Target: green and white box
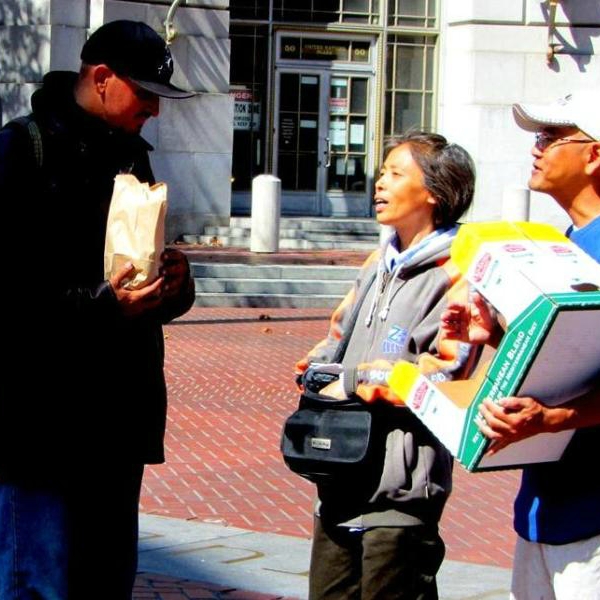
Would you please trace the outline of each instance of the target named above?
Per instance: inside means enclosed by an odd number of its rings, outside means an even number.
[[[515,467],[533,463],[558,460],[574,431],[540,434],[512,444],[491,456],[484,456],[490,442],[477,428],[479,406],[486,397],[495,400],[508,396],[531,396],[549,405],[557,405],[575,397],[589,389],[600,373],[600,265],[552,227],[532,224],[486,224],[464,225],[453,257],[472,284],[506,319],[508,328],[488,368],[469,381],[433,384],[417,372],[415,366],[402,363],[395,368],[390,379],[390,386],[468,470],[475,471]]]

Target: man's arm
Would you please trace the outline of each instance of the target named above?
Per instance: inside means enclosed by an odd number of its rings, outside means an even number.
[[[480,407],[482,420],[479,426],[484,435],[493,441],[488,453],[490,455],[494,454],[511,443],[545,432],[557,432],[565,430],[582,428],[600,425],[600,381],[595,386],[587,393],[573,400],[562,405],[549,407],[530,397],[509,397],[501,399],[497,405],[490,399],[485,399]]]
[[[589,392],[565,404],[549,407],[530,397],[508,397],[500,399],[498,403],[486,398],[480,407],[481,420],[479,424],[482,433],[492,441],[488,454],[494,454],[511,443],[545,432],[554,432],[600,425],[600,380]],[[480,294],[475,293],[471,303],[467,304],[456,303],[448,306],[442,317],[442,337],[467,341],[477,344],[487,344],[497,348],[504,332]]]

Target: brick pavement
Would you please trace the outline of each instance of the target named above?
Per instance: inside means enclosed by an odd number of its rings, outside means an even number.
[[[312,485],[286,470],[277,451],[282,421],[295,406],[297,395],[292,380],[293,363],[326,333],[329,309],[270,309],[196,308],[165,329],[167,353],[166,369],[170,394],[166,464],[147,468],[141,505],[143,512],[210,523],[218,523],[259,531],[309,537],[311,528]],[[511,526],[512,503],[518,482],[518,473],[513,470],[471,475],[457,465],[455,472],[455,488],[442,521],[442,533],[447,545],[447,559],[506,567],[510,566],[514,536]]]

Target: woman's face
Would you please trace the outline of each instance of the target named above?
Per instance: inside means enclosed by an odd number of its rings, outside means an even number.
[[[403,240],[408,243],[418,234],[427,234],[434,230],[434,212],[436,201],[424,185],[424,179],[422,171],[413,158],[408,144],[402,144],[391,151],[387,156],[375,185],[374,203],[377,220],[380,224],[393,226]],[[403,233],[411,239],[403,239]]]

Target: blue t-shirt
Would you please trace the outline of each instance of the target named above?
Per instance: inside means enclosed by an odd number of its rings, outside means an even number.
[[[514,528],[521,537],[531,541],[552,544],[564,544],[589,538],[600,534],[600,468],[597,462],[600,457],[600,426],[576,430],[560,461],[524,467],[521,486],[515,502]],[[579,230],[571,228],[566,232],[570,239],[600,263],[600,216]]]
[[[584,227],[579,229],[569,228],[566,235],[576,244],[599,262],[600,262],[600,215]]]

